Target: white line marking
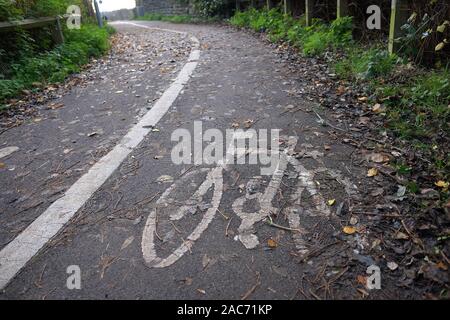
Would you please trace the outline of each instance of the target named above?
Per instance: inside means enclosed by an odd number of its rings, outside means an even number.
[[[68,189],[64,196],[56,201],[11,242],[0,251],[0,290],[4,288],[26,264],[30,260],[41,250],[50,239],[54,237],[85,203],[103,184],[114,172],[133,150],[144,138],[166,113],[176,99],[198,64],[198,59],[200,55],[199,42],[196,38],[192,37],[194,44],[188,61],[180,72],[175,80],[157,101],[151,110],[147,112],[139,122],[124,136],[119,144],[99,161],[84,175]],[[159,29],[132,23],[122,22],[131,25],[148,29]],[[187,33],[165,29],[158,30],[185,34]]]

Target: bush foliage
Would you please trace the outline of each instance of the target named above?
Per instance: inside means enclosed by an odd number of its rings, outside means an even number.
[[[383,49],[380,45],[364,46],[355,42],[352,38],[352,18],[348,17],[341,18],[327,24],[318,19],[314,19],[311,26],[306,26],[304,17],[297,19],[284,15],[276,9],[269,10],[259,10],[251,9],[244,12],[237,12],[230,20],[231,24],[240,28],[248,28],[258,32],[266,32],[270,41],[284,41],[297,48],[306,56],[320,56],[329,51],[334,51],[340,59],[331,65],[342,80],[358,81],[372,93],[370,101],[375,104],[381,100],[386,107],[386,121],[387,127],[400,138],[413,141],[415,145],[424,148],[438,148],[446,141],[442,137],[448,136],[450,119],[450,72],[447,67],[430,71],[421,71],[417,77],[404,79],[399,83],[395,80],[396,72],[408,68],[405,64],[412,55],[408,53],[402,57],[388,54],[385,43]],[[450,161],[441,159],[443,166]],[[409,63],[412,68],[418,68]]]
[[[65,37],[66,41],[62,44],[49,51],[42,52],[35,54],[31,54],[32,50],[27,53],[21,53],[20,58],[13,62],[7,74],[0,74],[0,101],[17,96],[21,90],[32,87],[33,83],[38,82],[43,84],[48,83],[61,82],[70,74],[79,71],[81,66],[87,63],[91,57],[98,57],[104,53],[109,49],[109,42],[108,38],[113,29],[105,27],[101,29],[94,25],[82,25],[81,30],[65,30]]]

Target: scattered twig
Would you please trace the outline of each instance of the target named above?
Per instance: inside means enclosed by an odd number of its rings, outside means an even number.
[[[255,285],[254,285],[242,296],[241,300],[245,300],[259,287],[261,283],[260,280],[260,273],[258,272],[256,272],[257,277]]]
[[[324,125],[328,126],[332,128],[343,132],[347,132],[346,130],[335,126],[330,123],[322,118],[314,109],[313,111],[319,119],[319,122]]]
[[[228,232],[231,222],[233,218],[234,217],[231,217],[228,222],[225,230],[225,236],[228,237]]]
[[[283,226],[277,224],[273,222],[272,218],[269,215],[268,219],[265,219],[265,220],[270,226],[284,230],[289,231],[297,232],[301,232],[301,230],[300,229],[296,229]]]

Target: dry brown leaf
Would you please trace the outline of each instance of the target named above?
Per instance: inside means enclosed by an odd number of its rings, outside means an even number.
[[[372,107],[372,111],[375,113],[380,113],[385,111],[385,110],[381,104],[378,103],[376,104]]]
[[[206,295],[206,291],[203,289],[198,288],[197,291],[202,294],[205,295]]]
[[[339,95],[339,96],[344,94],[346,90],[345,86],[342,86],[342,85],[338,87],[337,91],[337,95]]]
[[[409,238],[410,237],[406,234],[402,232],[397,232],[395,236],[395,239],[400,240],[408,240]]]
[[[357,278],[357,282],[362,285],[365,286],[366,286],[367,282],[367,277],[366,277],[362,275],[358,275]]]
[[[367,175],[369,177],[373,177],[378,175],[378,170],[376,168],[372,168],[368,170]]]
[[[269,239],[268,239],[267,243],[270,248],[276,248],[277,246],[277,242],[271,238]]]
[[[436,186],[444,189],[448,189],[449,185],[449,182],[446,182],[441,180],[436,182],[435,183]]]
[[[371,161],[377,163],[382,163],[389,162],[390,160],[389,156],[385,154],[379,153],[373,153],[368,156],[369,161]]]
[[[368,101],[368,97],[364,97],[366,96],[362,97],[359,97],[358,100],[360,102],[367,102]]]
[[[343,232],[350,235],[356,233],[356,231],[357,231],[355,227],[350,226],[346,226],[343,228]]]

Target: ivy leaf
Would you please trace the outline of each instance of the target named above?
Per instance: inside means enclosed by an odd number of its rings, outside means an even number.
[[[446,43],[442,42],[438,44],[435,48],[435,50],[436,52],[442,50],[444,48],[445,44]]]

